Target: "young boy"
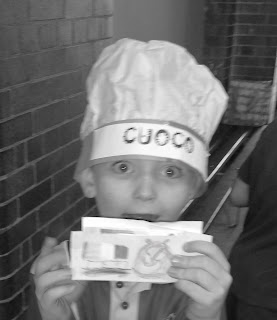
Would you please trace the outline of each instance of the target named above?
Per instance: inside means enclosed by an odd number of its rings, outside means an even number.
[[[75,176],[87,197],[95,197],[100,215],[104,217],[130,219],[141,219],[154,222],[161,221],[176,221],[189,200],[203,193],[207,172],[207,146],[225,109],[227,97],[223,88],[206,67],[198,65],[194,59],[185,49],[171,43],[159,41],[142,42],[128,39],[123,39],[105,49],[94,66],[87,80],[88,98],[88,107],[81,130],[83,145]],[[186,243],[184,250],[188,252],[196,252],[201,254],[196,256],[176,256],[172,258],[172,266],[167,273],[178,280],[175,284],[153,284],[120,282],[90,281],[86,283],[71,280],[70,269],[62,267],[66,264],[66,255],[55,239],[47,238],[43,246],[40,255],[34,265],[34,279],[39,312],[31,319],[39,319],[39,313],[43,320],[91,319],[96,320],[120,319],[159,320],[173,319],[208,320],[219,320],[226,293],[230,285],[229,265],[220,249],[212,243],[197,241]]]

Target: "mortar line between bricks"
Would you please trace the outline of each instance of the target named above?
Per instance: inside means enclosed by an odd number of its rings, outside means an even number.
[[[15,170],[10,172],[5,175],[0,176],[0,182],[8,178],[14,174],[21,171],[23,169],[28,167],[29,166],[35,166],[37,162],[58,151],[64,148],[69,146],[69,145],[77,142],[80,141],[80,138],[75,138],[77,139],[72,140],[69,142],[46,154],[36,159],[25,164],[25,165],[15,169]],[[50,175],[50,176],[42,180],[35,184],[35,185],[39,184],[44,181],[53,175]],[[21,194],[21,193],[10,199],[3,203],[9,202],[12,199],[17,197],[17,196]],[[24,139],[26,140],[22,140],[21,143],[28,141],[28,139]],[[56,173],[61,170],[59,170],[54,173],[55,175]],[[72,163],[77,161],[77,159],[72,162]],[[24,193],[27,189],[23,192]],[[0,206],[2,204],[1,202]]]
[[[2,89],[6,89],[9,88],[11,89],[18,88],[22,87],[26,85],[33,84],[43,81],[48,80],[59,77],[65,75],[69,75],[73,73],[75,73],[79,71],[83,71],[82,70],[81,66],[80,68],[75,68],[67,71],[61,72],[46,76],[41,77],[36,79],[32,79],[24,82],[23,83],[15,84],[5,88]]]
[[[46,224],[42,224],[44,225],[42,226],[36,230],[38,232],[44,229],[45,228],[46,228],[53,222],[57,219],[62,217],[65,213],[67,211],[71,209],[79,202],[84,199],[84,196],[80,197],[82,198],[79,198],[74,202],[68,206],[63,210],[56,216],[50,220],[48,220]]]
[[[255,66],[242,64],[242,65],[239,64],[235,64],[231,67],[240,67],[244,68],[242,67],[249,68],[256,68],[254,69],[258,68],[256,69],[260,68],[264,69],[272,70],[272,71],[272,76],[274,71],[274,70],[271,69],[273,69],[272,67],[266,66],[257,66],[259,65]]]
[[[0,228],[0,233],[6,232],[7,231],[12,228],[21,221],[29,216],[39,209],[44,205],[53,200],[54,197],[59,196],[64,192],[65,192],[78,183],[72,179],[73,182],[65,187],[67,188],[62,189],[55,193],[51,195],[51,197],[45,201],[40,205],[34,208],[22,217],[18,217],[12,224],[7,227],[3,228]],[[0,257],[4,256],[8,254],[13,251],[12,249],[9,253],[2,255],[0,253]],[[42,183],[45,181],[50,178],[50,179],[53,177],[48,177],[48,178],[41,182]],[[70,207],[71,205],[70,206],[66,208],[66,209]],[[41,228],[38,230],[37,231],[41,230]],[[28,237],[26,240],[29,239]],[[18,246],[14,247],[17,248]],[[27,193],[29,191],[28,189]],[[15,197],[16,198],[20,196]],[[1,207],[2,203],[0,206]]]
[[[86,92],[87,91],[83,90],[77,93],[58,99],[53,100],[49,103],[42,104],[40,105],[25,111],[11,115],[3,119],[0,119],[0,124],[14,119],[18,117],[26,114],[35,112],[36,111],[52,105],[63,101],[65,102],[69,99],[73,98],[78,95],[85,94]],[[9,147],[5,147],[2,149],[6,149]],[[2,150],[1,148],[0,150]]]
[[[26,288],[30,286],[30,284],[28,283],[13,295],[11,297],[0,301],[0,305],[11,301],[18,295],[23,293]]]
[[[51,179],[54,175],[58,174],[58,173],[71,165],[76,164],[77,162],[77,158],[76,160],[68,164],[68,165],[57,171],[51,175],[35,184],[34,184],[30,187],[26,189],[22,192],[21,192],[13,197],[4,202],[0,203],[0,208],[8,204],[24,194],[29,191],[36,186],[41,184],[49,179]],[[73,178],[72,176],[72,179],[74,182]],[[4,229],[0,229],[0,231],[2,230]],[[25,214],[24,218],[26,216]],[[1,179],[0,181],[1,183]]]

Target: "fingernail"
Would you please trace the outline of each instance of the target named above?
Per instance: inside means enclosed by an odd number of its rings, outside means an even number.
[[[189,248],[189,244],[187,243],[186,242],[183,246],[183,250],[185,251]]]
[[[181,256],[176,255],[174,256],[173,256],[171,260],[172,264],[176,264],[180,263],[181,259]]]
[[[170,268],[168,271],[168,275],[172,277],[175,277],[177,274],[176,270],[174,268]]]

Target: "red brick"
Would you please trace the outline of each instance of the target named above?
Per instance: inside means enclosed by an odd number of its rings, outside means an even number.
[[[0,58],[6,58],[18,53],[19,53],[19,39],[18,28],[15,26],[1,26],[0,29]]]
[[[21,248],[21,265],[26,263],[31,257],[31,247],[30,240],[27,239],[27,240],[22,243]]]
[[[19,198],[20,206],[20,216],[22,217],[31,211],[35,208],[41,205],[50,198],[52,194],[51,189],[51,180],[49,179],[35,186],[31,189],[25,193]]]
[[[71,58],[73,53],[75,53],[75,59],[78,64],[79,68],[81,66],[88,66],[90,69],[94,61],[95,51],[95,43],[85,43],[84,44],[80,44],[80,45],[75,47],[76,49],[76,54],[73,50],[71,53]]]
[[[10,90],[2,90],[4,91],[0,91],[0,120],[5,118],[11,115],[10,97]]]
[[[24,165],[25,163],[25,149],[24,144],[20,144],[15,147],[7,149],[4,151],[0,151],[0,164],[1,162],[0,171],[0,176],[3,175],[7,174]]]
[[[253,80],[262,80],[260,81],[268,80],[272,80],[273,76],[273,68],[267,67],[247,66],[246,67],[242,66],[232,66],[232,75],[241,77],[242,77],[244,80],[246,76],[249,81],[252,77]]]
[[[69,98],[68,101],[66,110],[67,118],[69,119],[74,117],[78,115],[83,115],[84,113],[87,102],[86,97],[86,93],[84,92]]]
[[[42,231],[37,231],[31,238],[31,242],[32,254],[35,255],[39,253],[41,249],[43,241],[44,241],[46,234]]]
[[[8,301],[4,303],[0,303],[0,313],[1,319],[12,319],[19,314],[21,310],[21,306],[23,301],[21,292],[20,294],[19,294],[11,300]]]
[[[237,23],[250,24],[265,24],[266,20],[266,15],[262,15],[256,14],[257,15],[252,14],[252,15],[241,14],[237,14],[236,17],[236,21]]]
[[[0,176],[4,175],[14,170],[15,168],[15,152],[14,148],[9,148],[11,149],[6,149],[5,151],[1,151],[0,149],[0,164],[1,162],[0,171]]]
[[[70,73],[61,75],[53,76],[53,77],[27,84],[14,88],[11,93],[12,97],[12,105],[15,113],[23,112],[51,102],[77,93],[83,90],[82,75],[80,71],[75,71]]]
[[[43,143],[42,139],[43,135],[39,135],[27,141],[27,155],[28,161],[32,161],[35,160],[40,157],[44,154],[43,147]]]
[[[2,300],[6,300],[11,298],[16,295],[15,294],[19,292],[19,290],[26,286],[28,284],[29,276],[29,272],[31,264],[29,263],[21,268],[19,272],[16,273],[11,277],[4,280],[1,280],[0,293],[0,301]]]
[[[68,18],[77,18],[88,17],[92,15],[92,2],[94,1],[88,0],[77,0],[79,1],[71,0],[65,0],[65,17]]]
[[[254,67],[252,66],[259,67],[268,66],[273,68],[275,63],[275,59],[273,57],[271,58],[264,57],[258,56],[246,56],[248,57],[242,56],[237,56],[233,57],[233,65],[240,65],[245,67],[247,66]]]
[[[65,191],[51,199],[40,208],[38,212],[39,224],[40,228],[41,227],[60,215],[62,211],[66,209],[67,203],[66,191]]]
[[[34,80],[44,77],[53,75],[76,69],[85,64],[90,64],[91,66],[93,51],[93,44],[88,44],[86,43],[78,46],[67,48],[57,49],[20,56],[0,61],[0,89],[5,87],[23,83],[27,81]]]
[[[28,113],[11,119],[5,122],[0,123],[0,149],[9,146],[25,139],[31,136],[32,134],[32,122],[31,115],[32,114]]]
[[[0,256],[0,266],[1,264],[0,273],[0,277],[3,278],[8,276],[14,273],[15,271],[16,270],[20,268],[21,262],[21,248],[19,247],[14,250],[10,252],[7,254]]]
[[[254,46],[265,46],[267,39],[267,37],[255,36],[236,36],[233,41],[234,45]]]
[[[53,180],[54,189],[54,193],[56,193],[63,189],[68,187],[68,186],[74,182],[73,177],[73,176],[75,169],[76,164],[73,164],[61,170],[61,171],[54,175]]]
[[[58,42],[60,46],[64,46],[72,44],[72,21],[70,20],[61,20],[57,22],[58,33],[57,38],[58,36]]]
[[[0,3],[0,18],[1,24],[14,24],[21,23],[27,21],[28,17],[28,4],[27,0],[19,0],[21,1],[13,0],[5,1],[7,0],[1,0]]]
[[[38,181],[41,181],[46,178],[54,174],[58,171],[62,169],[77,159],[80,149],[80,145],[79,141],[70,144],[52,153],[39,161],[38,160],[37,167],[37,177]]]
[[[45,227],[45,231],[44,231],[47,236],[52,237],[59,239],[62,234],[64,233],[65,229],[64,223],[61,216],[59,216],[55,219]]]
[[[93,5],[94,3],[93,9],[93,13],[96,15],[110,15],[113,13],[114,9],[113,0],[94,0]]]
[[[63,16],[63,7],[64,1],[62,0],[30,0],[30,20],[38,20],[55,19],[62,18]]]
[[[27,24],[29,25],[24,25],[20,26],[20,48],[22,53],[27,53],[34,52],[39,50],[39,37],[37,25]]]
[[[61,126],[49,131],[43,135],[43,141],[44,151],[46,154],[49,153],[70,142],[77,139],[79,136],[79,129],[82,118],[78,118],[66,123]]]
[[[66,106],[65,99],[61,101],[55,102],[37,110],[33,112],[33,118],[34,132],[38,133],[46,129],[65,121],[65,114]]]
[[[264,15],[266,11],[266,7],[264,2],[254,3],[242,3],[238,2],[236,9],[237,13],[244,14],[259,14]]]
[[[33,166],[29,166],[25,168],[24,168],[9,176],[5,179],[0,181],[0,183],[2,191],[0,197],[1,201],[0,202],[5,202],[23,192],[34,184],[34,170]]]
[[[76,204],[65,212],[64,213],[62,217],[63,219],[64,229],[66,229],[70,228],[73,224],[79,220],[80,220],[80,213],[83,216],[86,211],[86,203],[84,198],[80,200],[79,200]]]
[[[98,18],[99,38],[106,39],[104,38],[109,38],[113,36],[113,17],[100,17],[102,18]]]
[[[56,23],[55,21],[53,22],[45,23],[40,25],[39,30],[39,37],[40,47],[43,49],[51,48],[56,46],[57,44],[57,36],[56,27]]]
[[[0,255],[4,255],[10,252],[28,238],[36,232],[37,225],[36,222],[36,218],[35,214],[31,214],[18,221],[13,227],[14,228],[9,229],[1,234],[0,241]]]
[[[95,42],[95,56],[98,57],[105,47],[106,47],[111,44],[112,44],[113,40],[111,39],[105,39],[103,40],[99,40]]]
[[[100,26],[97,24],[101,21],[100,18],[94,17],[87,20],[88,35],[87,33],[87,36],[89,41],[95,40],[99,39],[99,30]]]
[[[0,229],[2,229],[6,228],[14,223],[18,219],[19,215],[19,204],[18,199],[16,199],[0,207]],[[0,274],[1,272],[1,267],[0,269]],[[1,278],[1,274],[0,276]]]
[[[74,21],[73,26],[73,42],[76,43],[81,43],[86,42],[88,38],[87,31],[87,19],[80,19],[82,20],[78,20]]]
[[[21,83],[29,80],[29,69],[26,68],[26,61],[28,64],[26,57],[18,56],[11,58],[0,61],[0,88],[3,88]]]
[[[70,205],[74,203],[84,197],[82,190],[79,184],[75,182],[67,191],[67,204]]]

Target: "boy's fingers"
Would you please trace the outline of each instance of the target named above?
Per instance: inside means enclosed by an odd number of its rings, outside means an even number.
[[[46,308],[56,307],[57,303],[58,300],[73,292],[75,288],[75,285],[63,285],[65,286],[54,287],[47,290],[44,294],[40,302],[43,307]]]
[[[46,237],[43,243],[41,250],[40,256],[44,256],[49,254],[57,244],[57,240],[54,238],[50,237]]]
[[[58,250],[54,250],[49,254],[41,257],[36,263],[34,273],[36,278],[40,277],[43,274],[47,272],[62,268],[67,265],[67,257],[65,251],[62,249]]]
[[[223,267],[225,271],[229,272],[230,270],[230,265],[227,260],[225,256],[218,246],[217,246],[213,243],[205,241],[197,240],[195,241],[188,242],[183,246],[184,251],[191,253],[194,252],[203,254],[209,257],[214,260],[218,263]]]
[[[169,274],[170,276],[180,280],[184,280],[192,282],[203,288],[205,291],[212,292],[216,290],[219,285],[214,277],[210,274],[204,270],[202,270],[197,268],[193,269],[173,268],[175,267],[169,269]]]
[[[45,292],[50,288],[55,286],[59,286],[67,284],[73,284],[72,280],[71,279],[71,271],[68,269],[60,269],[58,270],[45,273],[35,280],[36,284],[36,294],[38,299],[40,300]]]
[[[215,303],[220,304],[218,303],[222,303],[222,294],[215,294],[211,292],[208,291],[202,287],[192,281],[188,280],[180,280],[175,283],[176,288],[181,291],[188,295],[192,300],[202,305],[203,306],[214,306]]]
[[[201,272],[201,269],[207,272],[213,276],[223,287],[225,287],[229,286],[230,282],[230,278],[231,278],[228,272],[221,267],[218,263],[209,257],[204,255],[199,255],[195,256],[174,256],[172,260],[172,266],[177,268],[186,269],[199,269]]]

